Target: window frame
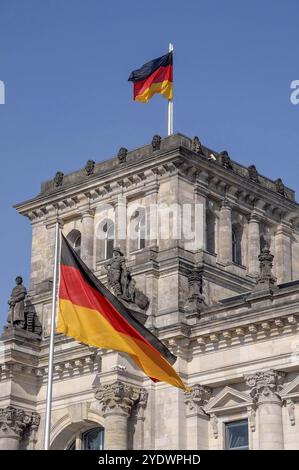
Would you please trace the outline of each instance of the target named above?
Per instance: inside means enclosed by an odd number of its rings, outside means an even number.
[[[241,419],[230,421],[224,423],[224,449],[227,450],[249,450],[249,422],[248,418],[241,418]],[[229,426],[234,426],[241,423],[246,423],[247,431],[247,445],[245,446],[241,446],[233,448],[234,447],[229,447],[229,434],[228,429],[229,431]]]

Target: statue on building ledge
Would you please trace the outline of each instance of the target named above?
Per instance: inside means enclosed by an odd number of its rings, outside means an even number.
[[[132,311],[138,320],[144,323],[147,317],[145,313],[149,305],[149,300],[147,296],[136,287],[136,282],[133,278],[130,270],[126,265],[125,257],[119,247],[115,247],[113,250],[113,257],[105,266],[107,271],[108,285],[115,296],[128,308]]]
[[[8,324],[11,326],[23,329],[25,329],[25,299],[27,294],[27,290],[23,284],[23,280],[21,276],[17,276],[15,280],[16,284],[11,293],[10,299],[9,299],[8,303],[10,307],[9,313],[7,319]]]

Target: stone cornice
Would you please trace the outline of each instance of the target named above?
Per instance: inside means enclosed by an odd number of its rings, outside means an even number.
[[[295,218],[299,217],[298,205],[293,201],[277,194],[274,183],[261,176],[261,181],[267,181],[266,186],[253,182],[245,176],[247,170],[234,162],[234,167],[242,168],[241,172],[228,170],[217,162],[210,162],[190,150],[191,140],[178,134],[164,140],[160,151],[154,153],[147,147],[131,152],[136,156],[123,165],[112,165],[111,169],[88,177],[84,176],[81,172],[74,174],[81,175],[81,179],[76,179],[72,174],[64,178],[66,185],[58,188],[54,191],[42,194],[28,201],[15,206],[19,213],[26,215],[33,221],[48,217],[48,213],[54,202],[58,205],[61,218],[76,214],[81,204],[97,203],[98,199],[107,200],[114,194],[134,191],[142,188],[146,194],[145,180],[149,185],[158,176],[158,182],[172,175],[179,175],[195,183],[202,173],[213,179],[214,183],[208,186],[209,194],[219,200],[229,194],[233,195],[233,205],[245,213],[250,213],[256,204],[263,208],[268,218],[272,219],[276,223],[289,213]],[[144,157],[140,158],[144,149],[146,149]],[[293,194],[288,189],[289,195]]]

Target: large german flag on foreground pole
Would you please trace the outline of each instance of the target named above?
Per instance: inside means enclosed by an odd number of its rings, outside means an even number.
[[[56,331],[74,338],[80,342],[96,347],[115,350],[129,354],[135,362],[152,380],[166,382],[174,386],[187,390],[187,388],[171,365],[175,362],[176,358],[153,334],[134,318],[128,309],[97,279],[71,247],[65,237],[62,236],[58,319]]]
[[[158,93],[169,100],[173,100],[173,51],[169,52],[169,53],[151,61],[145,64],[140,68],[131,73],[128,80],[133,82],[133,101],[148,102],[152,96]]]

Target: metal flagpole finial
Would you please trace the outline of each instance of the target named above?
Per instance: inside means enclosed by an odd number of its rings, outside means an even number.
[[[173,100],[168,100],[168,136],[172,135],[173,133]],[[172,43],[169,43],[169,52],[172,52],[174,48]]]

